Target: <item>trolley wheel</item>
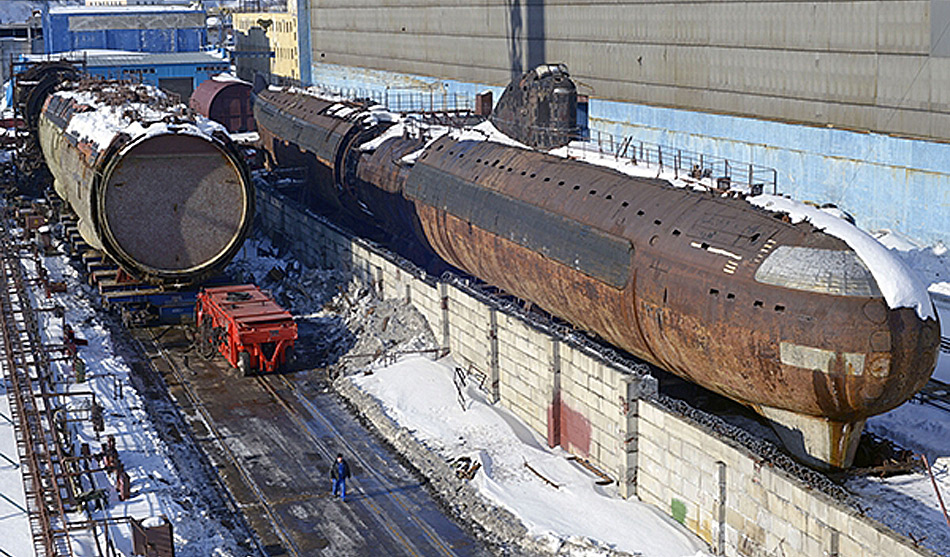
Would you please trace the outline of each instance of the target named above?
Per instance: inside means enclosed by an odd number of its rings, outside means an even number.
[[[211,319],[207,316],[204,315],[198,328],[198,336],[197,343],[199,356],[206,359],[210,359],[214,356],[215,348],[212,337],[211,330]]]
[[[291,370],[296,362],[296,356],[295,351],[293,346],[284,349],[284,359],[283,370]]]
[[[237,367],[240,372],[243,376],[249,376],[251,370],[250,357],[249,353],[245,351],[241,351],[238,355],[238,363]]]

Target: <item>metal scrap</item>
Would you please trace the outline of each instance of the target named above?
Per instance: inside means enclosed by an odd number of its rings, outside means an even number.
[[[481,467],[481,463],[473,460],[469,457],[463,456],[456,459],[452,462],[456,475],[459,479],[469,480],[473,479],[476,473]]]
[[[558,490],[560,486],[544,476],[534,468],[524,459],[524,466],[532,472],[546,483]]]
[[[572,454],[567,460],[576,462],[589,471],[601,478],[601,479],[595,482],[598,485],[609,485],[614,483],[614,480],[604,472],[597,468],[588,460]]]

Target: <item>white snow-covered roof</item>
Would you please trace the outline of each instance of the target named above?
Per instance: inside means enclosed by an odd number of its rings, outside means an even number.
[[[87,49],[50,54],[23,56],[26,61],[40,62],[50,60],[85,61],[88,66],[93,67],[126,65],[199,64],[215,64],[223,61],[219,53],[208,51],[153,53],[103,49]]]
[[[246,84],[251,85],[252,84],[232,74],[228,73],[221,73],[215,75],[210,78],[213,80],[219,82],[237,82]]]

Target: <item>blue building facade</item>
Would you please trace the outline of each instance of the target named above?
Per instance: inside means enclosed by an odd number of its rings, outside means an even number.
[[[101,49],[159,53],[199,51],[207,42],[206,14],[203,10],[180,6],[137,6],[91,7],[84,6],[47,8],[43,14],[43,32],[45,52],[49,54],[90,49]]]
[[[51,56],[29,57],[34,61],[41,61],[50,58],[70,61],[82,64],[86,72],[95,77],[126,80],[149,84],[178,95],[183,103],[187,103],[193,91],[204,81],[215,75],[229,71],[230,66],[229,61],[208,52],[159,53],[80,51]],[[14,67],[15,72],[25,69]]]

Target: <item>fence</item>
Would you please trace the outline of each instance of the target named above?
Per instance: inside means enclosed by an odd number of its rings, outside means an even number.
[[[586,130],[532,127],[536,130],[573,137],[572,148],[633,161],[639,165],[672,171],[675,178],[688,177],[695,179],[710,179],[718,187],[724,189],[736,189],[758,195],[770,190],[772,194],[778,194],[776,170],[768,167],[681,149],[675,147],[634,140],[631,136],[621,137],[599,130]],[[317,89],[324,93],[352,99],[365,99],[384,106],[392,112],[429,114],[470,113],[474,112],[474,99],[465,95],[441,93],[431,90],[427,92],[384,89],[342,88],[321,88]],[[528,130],[532,126],[522,126]]]
[[[636,141],[630,136],[619,138],[609,133],[598,130],[590,130],[589,137],[584,139],[579,148],[601,154],[634,161],[638,164],[672,170],[676,179],[682,175],[697,179],[708,178],[715,180],[717,185],[725,189],[734,188],[757,194],[770,190],[774,194],[778,194],[777,183],[777,171],[771,168],[710,155],[642,141]]]

